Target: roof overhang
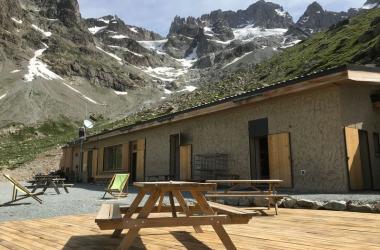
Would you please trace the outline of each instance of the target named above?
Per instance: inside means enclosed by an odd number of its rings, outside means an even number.
[[[349,83],[363,83],[380,85],[380,69],[378,68],[359,66],[345,66],[312,74],[295,79],[270,85],[262,88],[239,95],[229,97],[210,103],[195,107],[175,113],[166,115],[150,120],[141,123],[123,127],[88,137],[87,142],[95,141],[141,130],[152,128],[163,125],[214,113],[246,105],[252,104],[277,97],[301,92],[335,84],[339,85]]]

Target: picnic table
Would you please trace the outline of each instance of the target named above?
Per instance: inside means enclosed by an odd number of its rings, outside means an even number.
[[[227,224],[247,224],[255,213],[245,211],[232,207],[211,202],[207,202],[204,192],[216,189],[216,184],[210,183],[182,182],[175,181],[171,182],[135,182],[134,185],[138,190],[138,194],[130,206],[122,207],[117,204],[103,204],[95,220],[101,230],[115,230],[112,236],[120,236],[124,229],[130,229],[120,244],[119,249],[128,249],[132,244],[138,233],[141,228],[168,227],[191,226],[199,233],[203,232],[201,226],[204,225],[211,225],[227,249],[236,249],[236,248],[222,225]],[[187,203],[183,195],[184,192],[189,192],[196,202],[196,205]],[[163,198],[165,194],[169,194],[170,206],[163,206]],[[171,216],[163,215],[156,217],[147,217],[152,213],[169,213],[171,212]],[[143,199],[147,194],[150,194],[143,206],[139,206]],[[178,201],[179,207],[174,202],[174,197]],[[137,217],[132,217],[134,213],[138,213]],[[158,205],[155,204],[158,200]]]
[[[72,184],[67,184],[65,183],[66,179],[61,177],[57,175],[35,175],[32,181],[28,181],[31,185],[27,187],[31,189],[33,194],[38,188],[42,188],[43,190],[43,194],[48,188],[52,188],[57,192],[55,193],[60,194],[59,188],[63,188],[67,194],[68,193],[69,193],[68,187],[72,187],[74,185]]]
[[[277,194],[276,187],[283,182],[280,180],[272,180],[207,180],[206,183],[214,183],[218,185],[225,184],[230,186],[222,191],[209,191],[206,195],[206,197],[215,200],[218,198],[240,198],[249,197],[264,198],[268,200],[267,204],[267,208],[269,211],[272,200],[275,206],[275,212],[278,216],[278,201],[287,196]],[[259,211],[265,214],[262,210]]]

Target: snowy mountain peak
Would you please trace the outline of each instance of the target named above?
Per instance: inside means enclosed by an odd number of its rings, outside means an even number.
[[[365,4],[363,5],[362,9],[369,9],[380,8],[380,0],[367,0]]]

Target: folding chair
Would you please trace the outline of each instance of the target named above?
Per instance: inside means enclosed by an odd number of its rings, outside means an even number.
[[[8,175],[7,174],[3,174],[3,175],[7,180],[11,182],[13,186],[13,190],[12,199],[11,201],[1,204],[0,205],[1,206],[8,205],[27,198],[32,198],[41,204],[42,204],[42,200],[36,196],[43,194],[43,192],[35,193],[33,193],[31,192],[17,181]],[[19,195],[18,192],[24,193],[23,195]]]
[[[104,199],[107,193],[108,193],[114,197],[116,198],[125,197],[126,197],[128,192],[128,188],[127,186],[127,191],[125,194],[123,191],[128,181],[130,175],[129,173],[127,174],[115,174],[111,180],[108,186],[105,190],[105,192],[103,196],[103,200]]]

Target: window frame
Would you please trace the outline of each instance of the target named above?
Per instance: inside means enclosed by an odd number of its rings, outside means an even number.
[[[124,169],[123,168],[122,160],[123,156],[123,146],[122,144],[118,144],[116,145],[108,146],[103,148],[103,172],[119,172]],[[107,160],[108,153],[105,152],[108,150],[112,150],[111,155],[112,155],[111,162],[108,158]],[[107,168],[110,161],[111,163],[111,168]],[[118,150],[119,148],[119,155],[120,159],[118,161]],[[119,164],[120,166],[118,167],[117,165]]]

